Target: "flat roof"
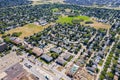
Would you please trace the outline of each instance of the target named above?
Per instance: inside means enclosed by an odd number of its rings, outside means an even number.
[[[2,80],[13,80],[17,77],[19,76],[20,78],[24,72],[25,74],[25,71],[22,65],[18,63],[14,65],[6,70],[5,69],[5,73],[8,75]]]
[[[32,51],[32,52],[38,56],[42,55],[43,54],[43,50],[39,48],[35,47],[34,47]]]
[[[74,74],[79,68],[80,67],[74,64],[70,70],[70,73]]]
[[[57,48],[52,48],[49,50],[59,54],[63,51]]]
[[[4,72],[3,72],[1,73],[0,74],[0,80],[2,79],[6,76],[8,75]]]
[[[47,62],[51,62],[53,59],[53,58],[45,54],[44,54],[40,57],[43,59],[47,61]]]

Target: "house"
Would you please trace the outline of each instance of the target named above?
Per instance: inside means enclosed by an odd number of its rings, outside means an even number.
[[[35,47],[32,49],[32,51],[35,55],[40,56],[43,54],[43,50],[39,48]]]
[[[44,53],[41,57],[41,59],[42,59],[49,63],[50,62],[54,59],[53,58],[45,54]]]
[[[23,41],[20,39],[16,37],[12,37],[10,38],[11,42],[12,42],[16,44],[21,44]]]
[[[66,62],[66,61],[62,59],[58,59],[57,58],[56,63],[62,66],[64,66]]]
[[[51,48],[50,51],[53,52],[58,53],[56,54],[61,54],[62,52],[63,51],[57,48]]]
[[[7,44],[3,42],[3,43],[0,44],[0,52],[5,51],[3,50],[7,49]]]
[[[43,19],[39,20],[39,24],[43,26],[44,26],[48,24],[46,20],[41,20]]]
[[[112,80],[119,80],[119,77],[115,75],[114,74],[114,79]]]
[[[71,48],[71,47],[64,45],[63,46],[65,49],[70,50]]]
[[[116,67],[120,69],[120,64],[116,64],[118,65]]]
[[[0,36],[0,43],[4,41],[3,40]]]
[[[78,61],[77,59],[76,65],[81,66],[82,66],[83,63],[84,65],[85,61],[84,59],[79,59]]]
[[[118,60],[118,64],[120,64],[120,60]]]
[[[19,80],[24,76],[26,75],[26,72],[21,64],[17,63],[16,64],[6,70],[5,69],[6,76],[1,80]]]
[[[100,51],[98,52],[98,56],[99,56],[103,58],[104,56],[104,52]]]
[[[88,71],[89,72],[95,73],[95,68],[93,67],[86,67],[86,68]]]
[[[117,72],[116,70],[115,74],[116,76],[120,76],[120,71]]]
[[[28,43],[24,41],[23,45],[27,51],[28,50],[29,50],[33,48],[34,47],[30,44],[28,44]]]
[[[61,15],[63,13],[59,12],[55,12],[52,14],[57,15]]]
[[[64,56],[64,60],[68,61],[71,56],[70,54],[67,54]]]
[[[1,72],[0,75],[0,80],[1,80],[6,76],[8,75],[4,72]]]
[[[99,56],[95,57],[95,58],[94,62],[98,64],[102,58]]]

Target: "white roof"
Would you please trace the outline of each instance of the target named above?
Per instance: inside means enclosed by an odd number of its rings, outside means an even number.
[[[1,73],[0,74],[0,80],[6,76],[8,75],[4,72],[3,72]]]

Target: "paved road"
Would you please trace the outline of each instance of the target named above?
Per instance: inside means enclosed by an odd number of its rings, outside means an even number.
[[[45,76],[46,76],[50,79],[48,80],[60,80],[60,78],[64,78],[66,80],[71,80],[69,77],[64,74],[63,74],[60,72],[54,69],[49,69],[49,67],[47,66],[43,66],[39,65],[39,63],[36,64],[36,65],[27,60],[27,58],[25,58],[25,60],[21,63],[25,68],[25,65],[23,64],[27,63],[31,65],[33,67],[31,68],[30,69],[26,67],[25,69],[26,69],[31,73],[35,75],[41,79],[39,80],[45,80]]]
[[[96,80],[98,80],[101,73],[105,65],[105,63],[111,51],[113,46],[114,46],[115,42],[114,41],[110,47],[109,51],[106,56],[102,66],[100,69],[99,74],[98,72]],[[115,37],[117,38],[118,34],[117,33]],[[120,42],[120,38],[119,41],[117,42]]]
[[[28,59],[27,57],[25,57],[26,55],[23,56],[24,59],[25,59],[26,63],[28,63],[32,65],[34,69],[30,69],[31,72],[32,73],[32,70],[34,70],[33,72],[33,74],[35,74],[35,75],[39,75],[39,74],[45,74],[44,76],[46,76],[46,75],[49,76],[50,80],[59,80],[61,77],[64,78],[65,80],[70,80],[70,78],[64,74],[59,72],[55,70],[51,70],[51,68],[49,68],[49,66],[46,67],[45,66],[41,67],[37,65],[34,65],[32,64],[27,61]],[[24,43],[28,43],[23,40],[22,42],[24,46]],[[54,72],[54,74],[50,72]],[[41,76],[38,76],[38,77],[41,77]],[[35,69],[37,69],[36,71]],[[24,65],[24,63],[23,64]],[[41,70],[43,70],[41,71]],[[36,62],[35,63],[36,63]],[[38,62],[37,62],[38,63]],[[50,71],[51,70],[51,71]],[[55,75],[56,74],[56,75]]]
[[[72,65],[76,59],[78,59],[81,54],[82,51],[83,53],[83,49],[80,49],[80,50],[77,55],[75,55],[73,59],[69,62],[67,64],[65,67],[67,68],[71,67],[69,66]],[[62,70],[64,71],[66,70]],[[66,72],[64,72],[64,73],[65,73]]]
[[[99,73],[97,75],[96,80],[98,80],[101,73],[105,65],[107,59],[111,51],[113,46],[114,46],[115,42],[114,41],[110,47],[109,51],[106,56],[102,66],[100,69]]]
[[[21,63],[26,70],[31,73],[38,77],[39,77],[40,80],[45,80],[44,76],[42,76],[44,75],[40,73],[34,69],[34,66],[28,61],[26,60]],[[28,64],[33,66],[32,67],[31,69],[28,68],[23,64],[28,63]]]
[[[88,42],[88,43],[92,41],[93,41],[94,37],[95,38],[97,34],[97,31],[91,38]]]
[[[55,80],[54,75],[51,73],[47,71],[41,67],[30,62],[31,61],[25,60],[21,63],[27,71],[37,76],[37,78],[38,76],[40,80],[46,80],[45,77],[46,76],[48,76],[50,80]],[[24,65],[26,62],[27,64],[33,66],[30,68],[28,68]]]

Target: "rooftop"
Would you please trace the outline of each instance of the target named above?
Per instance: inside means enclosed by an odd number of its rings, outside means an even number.
[[[1,46],[5,44],[7,43],[4,42],[2,43],[0,43],[0,47]]]
[[[8,75],[2,80],[19,80],[19,78],[23,77],[25,74],[25,70],[24,70],[22,65],[18,63],[14,65],[6,70],[5,69],[5,73]]]
[[[79,68],[79,66],[78,66],[74,64],[73,64],[71,68],[69,69],[68,74],[69,76],[73,76]]]
[[[50,51],[55,52],[59,54],[63,51],[57,48],[51,48]]]
[[[43,59],[48,62],[50,62],[54,59],[53,58],[45,54],[44,54],[40,57]]]
[[[66,54],[64,57],[65,60],[68,60],[69,59],[71,55],[70,54]]]
[[[57,59],[56,63],[60,64],[60,65],[64,66],[64,65],[66,61],[62,59]]]
[[[16,44],[18,44],[22,43],[22,40],[16,37],[11,37],[10,40]]]
[[[43,50],[39,48],[35,47],[34,47],[32,51],[32,52],[38,56],[42,55],[43,54]]]
[[[0,74],[0,80],[2,79],[6,76],[8,75],[4,72],[3,72],[1,73]]]

